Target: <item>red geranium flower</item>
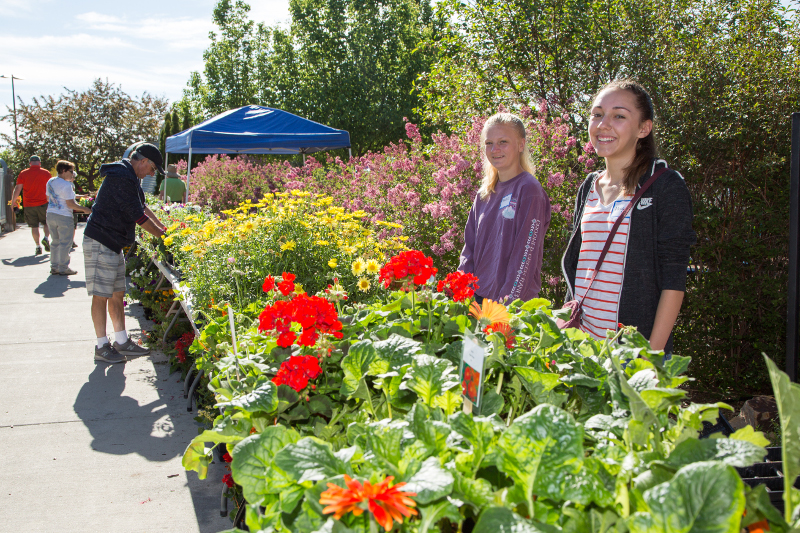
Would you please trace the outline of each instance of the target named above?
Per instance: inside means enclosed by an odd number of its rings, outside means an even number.
[[[291,301],[278,300],[272,305],[266,307],[259,316],[259,331],[269,331],[277,333],[279,347],[290,347],[295,341],[302,346],[313,347],[318,340],[320,334],[330,334],[337,338],[342,338],[342,324],[339,320],[336,309],[332,303],[323,298],[303,293],[295,296]],[[291,328],[293,323],[301,326],[302,332],[299,337]]]
[[[472,274],[457,271],[447,275],[444,280],[439,281],[437,288],[438,292],[444,292],[450,298],[458,302],[471,298],[479,287],[477,284],[478,278]]]
[[[433,276],[437,273],[438,269],[433,266],[433,259],[416,250],[401,252],[401,253],[393,257],[381,268],[380,272],[379,281],[383,284],[385,288],[389,288],[393,283],[397,282],[402,283],[402,290],[415,290],[416,287],[424,284]]]
[[[227,463],[231,463],[232,462],[232,458],[228,452],[225,452],[222,457],[223,461]]]
[[[228,487],[232,488],[234,485],[234,481],[231,474],[227,474],[223,476],[222,480]]]
[[[292,356],[282,363],[277,374],[272,380],[276,385],[286,384],[298,392],[306,388],[310,379],[315,379],[321,375],[322,370],[316,357],[312,356]]]
[[[262,287],[263,292],[267,293],[275,289],[275,279],[270,275],[269,275],[265,277]]]

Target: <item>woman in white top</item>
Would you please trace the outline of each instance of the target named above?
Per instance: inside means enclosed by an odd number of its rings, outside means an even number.
[[[62,160],[57,163],[56,168],[58,175],[48,181],[46,189],[48,200],[48,205],[46,218],[51,231],[51,248],[50,253],[51,275],[72,275],[78,272],[69,268],[69,253],[72,245],[74,233],[73,211],[91,213],[91,209],[80,206],[75,201],[75,195],[73,183],[75,176],[74,172],[75,164]]]

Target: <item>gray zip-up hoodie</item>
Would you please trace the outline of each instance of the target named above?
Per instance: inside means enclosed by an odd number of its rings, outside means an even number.
[[[631,216],[620,300],[616,322],[637,327],[640,333],[648,339],[651,334],[662,289],[685,291],[687,270],[690,259],[690,248],[696,241],[696,235],[692,228],[693,211],[690,193],[681,175],[673,170],[666,170],[650,187],[631,211]],[[567,301],[574,299],[575,278],[581,243],[580,224],[587,196],[600,173],[591,173],[578,189],[573,218],[573,230],[566,250],[562,258],[562,270],[568,286]],[[639,179],[639,188],[659,168],[668,167],[664,160],[654,160],[652,168]],[[669,337],[664,352],[671,353],[673,349],[673,335]]]

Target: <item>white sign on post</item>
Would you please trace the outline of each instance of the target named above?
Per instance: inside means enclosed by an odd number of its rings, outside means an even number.
[[[479,340],[468,330],[466,329],[463,340],[463,348],[459,371],[462,390],[462,395],[464,399],[465,409],[471,411],[471,406],[480,407],[482,392],[482,385],[484,377],[486,353],[484,344]]]

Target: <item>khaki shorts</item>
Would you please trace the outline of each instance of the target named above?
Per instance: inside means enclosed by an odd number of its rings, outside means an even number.
[[[47,203],[39,206],[29,206],[23,208],[25,221],[31,228],[38,228],[40,224],[42,225],[46,225]]]
[[[126,267],[124,255],[113,251],[104,245],[84,235],[83,246],[85,263],[86,287],[89,295],[110,298],[117,292],[126,292]]]

